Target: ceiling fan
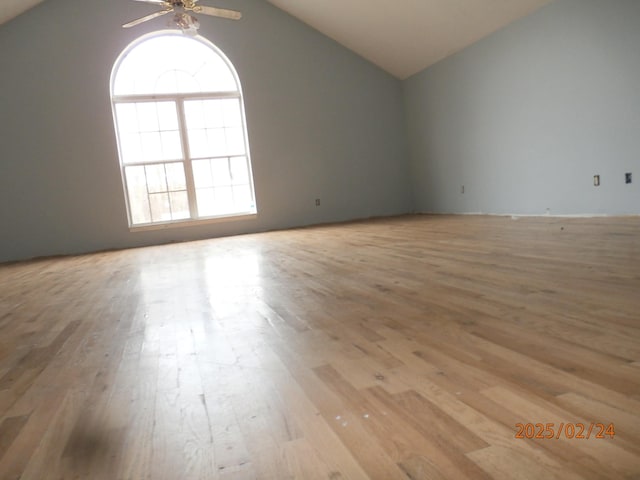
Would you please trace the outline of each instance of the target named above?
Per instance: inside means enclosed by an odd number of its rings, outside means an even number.
[[[202,6],[197,4],[198,0],[134,0],[137,1],[162,6],[162,10],[145,16],[127,23],[122,26],[125,28],[129,28],[150,20],[170,13],[174,13],[171,23],[179,27],[186,33],[190,33],[195,34],[200,25],[196,17],[186,12],[190,12],[234,20],[238,20],[242,17],[241,13],[237,11],[207,6]]]

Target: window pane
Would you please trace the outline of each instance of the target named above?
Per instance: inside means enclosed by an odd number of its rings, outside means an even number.
[[[117,121],[118,125],[118,129],[121,134],[128,133],[138,132],[137,113],[135,104],[131,103],[127,103],[123,104],[116,104],[115,108]]]
[[[136,103],[115,104],[119,134],[121,142],[122,163],[128,163],[164,160],[182,159],[182,148],[178,127],[177,110],[174,102],[140,102]]]
[[[230,213],[234,211],[234,207],[233,192],[231,187],[219,187],[214,189],[215,208],[216,214],[223,214]]]
[[[137,112],[138,126],[140,132],[154,132],[159,130],[157,109],[155,103],[151,102],[147,103],[136,103]]]
[[[238,127],[242,125],[239,99],[226,99],[221,101],[221,105],[223,110],[224,120],[224,125],[228,127]]]
[[[164,165],[160,164],[161,165],[149,165],[145,167],[146,172],[148,192],[150,193],[167,192],[167,185],[165,175]]]
[[[246,157],[234,157],[230,159],[231,171],[232,182],[236,185],[241,184],[249,184],[249,175]]]
[[[140,166],[136,166],[132,167],[126,167],[125,169],[128,189],[143,188],[146,195],[146,181],[145,168]]]
[[[186,183],[184,171],[184,165],[180,163],[165,164],[166,176],[168,185],[168,189],[171,191],[186,190]]]
[[[158,132],[146,132],[140,134],[140,138],[142,146],[143,155],[142,156],[142,160],[147,161],[153,161],[162,160],[162,147],[160,133]]]
[[[214,157],[227,155],[227,151],[228,151],[226,143],[225,130],[221,128],[216,129],[208,129],[204,130],[200,129],[196,130],[189,130],[188,134],[189,138],[189,146],[192,158]]]
[[[178,130],[178,123],[176,107],[174,102],[157,102],[157,114],[159,122],[159,126],[161,131]]]
[[[197,198],[197,203],[198,213],[200,217],[211,216],[215,214],[215,202],[214,197],[213,188],[202,188],[197,190],[196,196]]]
[[[253,201],[252,203],[251,193],[249,185],[243,185],[241,186],[234,186],[233,188],[234,204],[237,211],[250,211],[252,208]]]
[[[179,132],[177,131],[166,131],[160,133],[161,145],[162,154],[160,160],[174,160],[183,158],[182,149]]]
[[[131,163],[140,161],[143,155],[140,135],[137,133],[126,133],[120,135],[120,146],[123,163]]]
[[[207,129],[208,145],[208,155],[213,156],[222,156],[227,154],[227,149],[226,145],[225,132],[223,128],[218,128],[214,129]]]
[[[152,220],[155,222],[162,221],[167,221],[171,220],[171,211],[169,197],[168,193],[154,193],[149,195],[149,201],[150,203]]]
[[[190,92],[229,92],[238,90],[234,75],[225,61],[217,52],[199,40],[179,34],[167,34],[145,40],[134,47],[122,60],[118,68],[114,83],[114,95]]]
[[[210,165],[210,160],[197,160],[192,162],[193,173],[195,186],[197,188],[211,187],[213,184]]]
[[[185,115],[188,128],[192,129],[205,128],[221,128],[225,126],[225,120],[223,110],[223,104],[229,100],[211,99],[213,100],[194,100],[185,102]],[[234,102],[238,100],[230,100]]]
[[[149,85],[148,88],[152,88],[155,93],[165,92],[166,93],[179,91],[178,86],[178,79],[175,70],[171,70],[167,71],[157,71],[158,75],[153,86]]]
[[[238,127],[239,128],[229,128],[225,129],[226,142],[227,148],[226,154],[231,155],[243,154],[245,149],[244,146],[244,138],[242,129]]]
[[[131,220],[133,224],[148,223],[151,221],[150,210],[147,193],[146,179],[145,174],[144,167],[126,167],[125,171],[129,202]]]
[[[181,192],[173,192],[169,194],[170,198],[172,215],[172,219],[182,219],[189,218],[190,216],[188,200],[187,191],[183,191]]]
[[[211,160],[211,166],[213,181],[214,186],[229,185],[231,184],[231,180],[229,168],[229,162],[227,158],[220,159],[215,159]]]
[[[188,132],[189,148],[192,158],[200,158],[209,156],[209,143],[207,137],[207,131],[203,129],[198,130],[191,130]]]
[[[243,154],[245,150],[244,134],[241,120],[239,99],[215,99],[209,100],[185,101],[185,114],[187,125],[191,152],[193,158],[201,158],[207,156],[213,157]]]
[[[184,109],[186,121],[187,125],[189,129],[202,129],[206,128],[205,116],[204,109],[204,101],[198,100],[194,101],[186,101],[184,104]]]
[[[206,124],[206,128],[220,128],[226,125],[224,120],[223,111],[222,103],[226,100],[209,100],[207,101],[203,101]]]

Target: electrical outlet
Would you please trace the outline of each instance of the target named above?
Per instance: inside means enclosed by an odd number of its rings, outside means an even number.
[[[600,175],[594,175],[593,180],[594,187],[595,186],[600,186]]]
[[[318,198],[316,199],[315,200],[315,204],[317,207],[320,206],[321,203],[319,198]]]
[[[625,173],[625,184],[631,184],[632,182],[632,173]]]

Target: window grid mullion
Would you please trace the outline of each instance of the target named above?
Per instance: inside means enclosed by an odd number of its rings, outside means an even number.
[[[177,99],[181,101],[188,100],[230,99],[241,99],[241,95],[239,91],[233,91],[229,92],[213,92],[209,93],[205,92],[199,92],[191,94],[169,93],[171,94],[144,94],[122,95],[116,95],[112,97],[113,102],[118,103],[134,103],[151,102],[174,101]]]
[[[169,210],[171,219],[173,220],[174,215],[173,208],[173,204],[171,198],[171,194],[169,186],[169,180],[167,174],[166,164],[163,164],[163,168],[164,176],[166,191],[165,191],[169,205]]]
[[[175,100],[178,114],[178,124],[183,152],[183,160],[187,193],[190,213],[192,219],[199,219],[199,214],[197,204],[194,175],[188,139],[188,134],[186,122],[186,118],[184,108],[184,98]]]
[[[153,212],[151,206],[151,194],[149,191],[149,183],[146,166],[143,169],[145,177],[145,186],[147,197],[147,201],[149,214],[149,218],[150,218],[152,223],[154,221],[153,216]]]

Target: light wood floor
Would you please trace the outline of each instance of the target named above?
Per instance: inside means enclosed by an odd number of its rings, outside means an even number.
[[[640,217],[587,219],[412,216],[0,266],[0,480],[42,479],[221,479],[640,479]],[[568,438],[566,427],[558,439],[516,439],[517,423],[586,424],[614,424],[615,437],[585,439]]]

